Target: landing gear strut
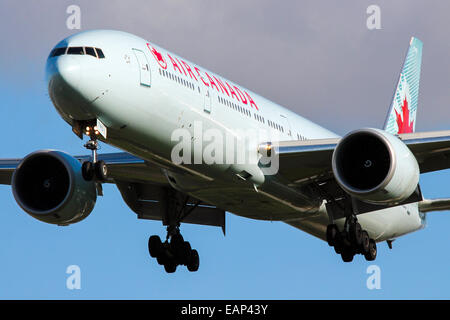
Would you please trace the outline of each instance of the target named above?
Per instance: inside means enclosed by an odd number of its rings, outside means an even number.
[[[92,161],[87,161],[83,162],[82,167],[82,172],[83,178],[87,181],[91,181],[94,179],[100,182],[105,182],[107,179],[107,166],[103,160],[98,161],[97,151],[98,149],[97,132],[94,128],[90,128],[89,125],[86,129],[86,133],[91,139],[83,146],[87,149],[92,151]]]
[[[197,250],[191,248],[190,243],[184,240],[179,230],[179,227],[173,227],[169,226],[167,229],[168,233],[167,234],[166,240],[163,244],[159,236],[154,235],[149,238],[148,247],[150,256],[157,259],[158,264],[163,265],[166,272],[168,273],[172,273],[176,271],[177,266],[181,265],[185,265],[190,272],[194,272],[198,270],[199,266],[199,256]]]

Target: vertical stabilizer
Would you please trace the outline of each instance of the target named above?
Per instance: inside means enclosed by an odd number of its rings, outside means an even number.
[[[384,126],[384,130],[392,134],[411,133],[415,131],[416,117],[418,101],[420,76],[423,44],[419,39],[412,37],[408,51],[401,71],[393,97]]]

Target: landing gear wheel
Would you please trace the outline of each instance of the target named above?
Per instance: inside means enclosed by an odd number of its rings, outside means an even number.
[[[164,252],[165,251],[161,252],[161,254],[156,257],[157,263],[160,265],[165,265],[168,259],[167,260],[166,253]]]
[[[185,242],[181,234],[176,234],[174,235],[173,235],[170,241],[170,247],[176,256],[181,258],[182,261],[184,256],[184,244]]]
[[[94,167],[91,161],[84,161],[82,165],[82,174],[83,178],[87,181],[92,181],[94,177]]]
[[[107,179],[107,173],[108,175],[107,167],[104,161],[102,160],[99,161],[94,164],[94,166],[95,174],[98,180],[102,182],[106,181]]]
[[[377,253],[377,247],[375,241],[372,239],[370,239],[369,242],[369,249],[367,253],[365,255],[366,260],[369,261],[373,261],[376,259]]]
[[[349,229],[351,240],[351,241],[358,249],[361,245],[362,241],[362,229],[360,224],[356,222],[350,226],[350,231]]]
[[[361,249],[361,253],[365,255],[369,252],[369,249],[370,239],[368,234],[367,231],[363,230],[362,233],[361,238],[362,236],[362,240],[360,248]]]
[[[334,249],[337,254],[341,254],[343,247],[344,243],[343,245],[342,237],[340,233],[338,233],[335,238],[334,245]]]
[[[187,268],[190,272],[194,272],[198,270],[199,266],[199,256],[197,250],[193,249],[195,250],[192,250],[190,256],[187,266]]]
[[[330,246],[334,246],[336,243],[336,239],[339,232],[338,228],[337,228],[336,224],[331,224],[327,226],[326,234],[326,238],[329,245]]]
[[[154,258],[160,256],[163,248],[161,240],[159,236],[154,235],[149,238],[148,244],[148,248],[150,256]]]
[[[183,242],[181,253],[182,259],[185,265],[188,265],[189,263],[192,252],[193,251],[189,242],[185,241]]]
[[[163,265],[166,272],[171,273],[175,272],[178,266],[186,266],[190,272],[198,271],[200,262],[197,250],[193,250],[189,242],[184,240],[184,239],[180,232],[180,224],[185,217],[190,214],[193,208],[187,207],[189,204],[189,196],[177,197],[170,192],[168,192],[168,200],[173,199],[175,202],[172,207],[170,204],[167,209],[174,212],[166,212],[163,217],[164,225],[167,225],[167,232],[166,239],[163,244],[158,236],[151,236],[149,239],[148,247],[150,255],[156,259],[159,265]],[[197,199],[194,205],[194,209],[201,203]]]
[[[167,273],[174,273],[176,271],[177,265],[177,264],[171,261],[167,261],[164,265],[164,268]]]
[[[337,243],[334,245],[334,249],[337,254],[341,254],[342,250],[341,244]]]
[[[346,262],[351,262],[353,259],[355,253],[351,247],[345,247],[342,249],[341,256],[343,261]]]

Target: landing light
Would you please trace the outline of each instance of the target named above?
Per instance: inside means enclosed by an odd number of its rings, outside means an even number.
[[[272,151],[272,145],[269,141],[268,143],[260,144],[258,152],[264,156],[271,157]]]

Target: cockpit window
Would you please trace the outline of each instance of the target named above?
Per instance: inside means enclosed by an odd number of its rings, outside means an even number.
[[[83,47],[69,47],[67,53],[67,54],[84,55],[84,51]]]
[[[64,47],[60,48],[55,48],[52,52],[50,56],[53,57],[59,56],[65,54],[67,47]]]
[[[98,58],[103,59],[101,58],[105,58],[105,57],[101,49],[97,48],[95,48],[97,52]]]
[[[94,57],[98,57],[97,56],[93,47],[85,47],[85,49],[86,55],[90,55]]]
[[[102,50],[98,48],[90,47],[59,47],[61,48],[56,48],[51,51],[50,57],[54,57],[66,54],[71,55],[90,55],[96,58],[102,59],[105,58],[105,57]]]

